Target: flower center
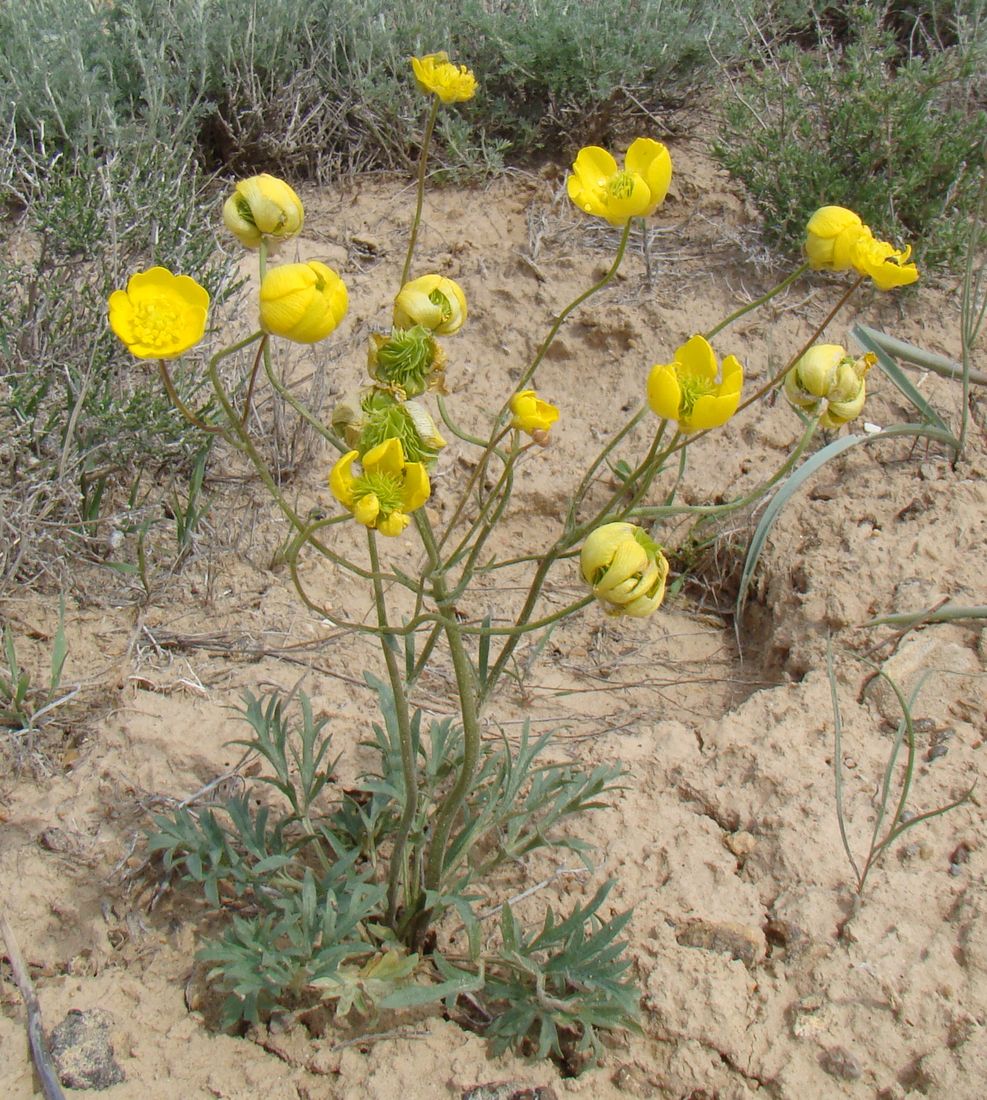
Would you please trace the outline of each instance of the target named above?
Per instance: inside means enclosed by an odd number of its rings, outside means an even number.
[[[140,342],[151,347],[165,347],[174,342],[175,333],[182,325],[181,312],[165,300],[139,302],[134,309],[133,324],[135,333]]]
[[[434,305],[439,307],[441,314],[441,323],[445,323],[449,321],[452,315],[452,307],[450,302],[446,295],[436,288],[429,295],[429,301]]]
[[[381,515],[386,516],[401,509],[403,484],[393,475],[376,471],[366,473],[355,479],[353,487],[353,497],[355,503],[372,494],[376,496],[379,506]]]
[[[406,462],[430,462],[438,453],[424,442],[411,416],[401,405],[388,398],[375,397],[363,405],[366,422],[361,432],[357,449],[363,454],[391,438],[400,439]]]
[[[425,391],[428,377],[435,363],[435,345],[427,329],[419,324],[408,330],[394,329],[390,338],[377,347],[376,358],[381,378],[385,381],[402,387],[408,395],[414,396]]]
[[[716,385],[714,381],[700,376],[689,374],[679,374],[678,379],[681,392],[680,416],[687,419],[693,412],[696,403],[700,397],[706,396],[715,393]]]
[[[634,181],[632,175],[626,171],[623,171],[618,173],[610,179],[607,186],[609,193],[612,197],[625,199],[630,197],[633,193],[634,189]]]

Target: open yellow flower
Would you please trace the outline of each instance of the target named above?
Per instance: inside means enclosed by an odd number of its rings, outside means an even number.
[[[338,325],[347,311],[348,296],[345,284],[336,272],[318,260],[305,263],[286,264],[269,269],[260,287],[260,324],[265,331],[304,344],[314,343],[330,334]]]
[[[608,614],[644,617],[656,610],[663,601],[669,566],[661,550],[645,531],[631,523],[613,522],[597,528],[587,538],[580,553],[580,566],[583,577]]]
[[[841,345],[818,344],[812,347],[801,357],[786,375],[783,388],[790,402],[810,415],[819,417],[819,425],[828,429],[838,428],[861,414],[866,398],[865,376],[876,361],[876,356],[870,352],[854,360]]]
[[[163,267],[157,266],[130,276],[126,290],[115,290],[108,299],[108,318],[111,329],[137,358],[172,359],[179,356],[199,342],[204,334],[210,297],[205,289],[189,276],[173,274]]]
[[[435,94],[445,105],[469,100],[475,95],[477,84],[473,73],[464,65],[458,65],[450,62],[445,52],[439,52],[419,57],[412,57],[411,62],[416,82],[421,91],[429,95]]]
[[[223,206],[224,223],[245,247],[257,248],[265,237],[272,241],[286,240],[298,234],[304,222],[303,206],[296,192],[283,180],[265,173],[238,182],[234,192]]]
[[[805,245],[806,255],[812,269],[840,271],[853,269],[862,276],[871,278],[878,288],[885,291],[914,283],[920,277],[916,264],[908,262],[911,251],[910,246],[900,251],[887,242],[876,239],[857,214],[843,207],[829,206],[818,209],[809,220]]]
[[[687,434],[723,425],[738,409],[743,381],[743,367],[733,355],[726,356],[722,363],[722,378],[717,382],[717,365],[715,353],[704,337],[696,335],[677,349],[673,363],[653,365],[647,381],[647,396],[650,407],[660,417],[677,421],[681,431]]]
[[[890,243],[875,239],[869,234],[856,240],[852,248],[854,269],[859,273],[871,278],[879,290],[885,291],[912,284],[918,280],[919,272],[915,263],[908,263],[911,252],[910,245],[903,250],[896,250]]]
[[[329,485],[336,500],[350,511],[359,522],[387,536],[395,536],[401,533],[410,521],[410,513],[422,506],[430,496],[430,484],[425,465],[419,462],[407,463],[400,439],[390,438],[368,451],[361,460],[362,473],[354,476],[353,465],[360,457],[357,450],[348,451],[337,461],[330,474]]]
[[[537,443],[541,445],[547,444],[549,430],[559,417],[559,411],[557,407],[539,398],[535,390],[529,389],[514,394],[510,401],[510,409],[512,413],[512,427],[529,435]]]
[[[572,173],[567,179],[567,191],[574,204],[586,213],[603,218],[614,226],[624,226],[631,217],[651,215],[664,200],[669,188],[672,172],[671,159],[666,146],[650,138],[638,138],[628,147],[623,170],[609,152],[597,146],[588,146],[581,149],[572,167]]]
[[[415,325],[420,325],[437,335],[452,335],[461,328],[467,317],[467,306],[465,296],[461,288],[454,280],[435,274],[427,274],[408,282],[401,288],[395,300],[393,319],[394,327],[411,330]]]

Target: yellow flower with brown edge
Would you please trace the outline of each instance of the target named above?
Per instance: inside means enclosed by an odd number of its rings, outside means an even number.
[[[586,213],[603,218],[614,226],[624,226],[631,217],[652,215],[667,195],[672,175],[672,163],[667,148],[661,143],[649,138],[638,138],[630,144],[624,159],[624,167],[620,168],[611,153],[597,146],[586,146],[579,151],[567,181],[567,190],[570,198],[577,207]]]
[[[410,514],[423,505],[430,495],[430,484],[425,465],[420,462],[407,462],[400,439],[390,438],[367,452],[361,459],[358,450],[347,451],[335,464],[330,474],[329,485],[335,499],[350,511],[358,522],[387,536],[395,536],[401,533],[410,521]],[[354,475],[353,466],[359,460],[363,472]]]
[[[209,293],[190,276],[175,275],[163,267],[157,266],[130,276],[126,290],[115,290],[108,299],[108,318],[111,329],[138,359],[174,359],[198,343],[204,335],[209,303]]]
[[[394,301],[393,324],[396,328],[410,329],[418,324],[436,335],[452,335],[461,328],[467,317],[467,302],[461,287],[452,279],[432,273],[421,276],[404,284]]]
[[[329,335],[341,321],[348,309],[348,296],[345,284],[335,271],[319,261],[280,265],[269,269],[260,286],[260,324],[266,332],[305,344],[315,343]]]
[[[872,352],[858,358],[848,355],[841,345],[818,344],[809,349],[786,374],[783,387],[787,398],[794,406],[813,416],[818,416],[820,427],[833,430],[861,415],[866,399],[865,376],[877,359]]]
[[[223,218],[227,227],[246,248],[257,248],[265,237],[271,242],[287,240],[299,233],[304,223],[303,206],[297,194],[285,181],[265,173],[238,182],[233,193],[226,201],[223,208]]]
[[[711,346],[703,336],[696,335],[677,349],[673,363],[653,365],[647,383],[647,396],[650,407],[659,417],[677,421],[681,432],[690,433],[720,426],[732,417],[738,408],[743,382],[743,367],[733,355],[724,357],[719,380],[716,356]]]
[[[559,417],[559,411],[557,407],[539,398],[535,390],[527,389],[514,394],[509,402],[512,415],[511,427],[529,435],[535,443],[541,446],[547,445],[550,430]]]
[[[436,95],[444,105],[470,100],[475,95],[477,84],[474,74],[466,66],[452,63],[444,51],[417,57],[411,57],[411,62],[416,82],[420,90],[427,95]]]
[[[608,614],[644,617],[654,612],[663,601],[669,566],[660,548],[642,528],[628,522],[613,522],[594,529],[587,538],[581,550],[580,565],[583,578],[592,588],[594,596],[601,602]]]

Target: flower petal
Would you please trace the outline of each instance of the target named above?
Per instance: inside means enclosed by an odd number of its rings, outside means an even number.
[[[656,364],[650,371],[647,382],[647,397],[649,405],[656,415],[664,419],[677,419],[681,405],[682,393],[676,372],[673,364]]]
[[[353,463],[359,458],[359,451],[353,450],[343,455],[334,465],[331,471],[329,481],[330,490],[337,501],[345,507],[350,508],[353,502],[353,488],[355,479],[352,474]]]

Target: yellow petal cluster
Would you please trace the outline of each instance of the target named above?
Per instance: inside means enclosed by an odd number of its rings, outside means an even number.
[[[470,100],[475,94],[477,85],[473,72],[463,65],[458,65],[450,62],[445,52],[439,52],[419,57],[412,57],[411,62],[416,82],[420,90],[428,95],[435,95],[445,105]]]
[[[667,148],[661,143],[649,138],[637,138],[628,148],[622,170],[611,153],[597,146],[588,146],[581,149],[572,167],[572,173],[567,179],[567,190],[570,198],[581,211],[606,219],[612,226],[624,226],[631,217],[652,215],[667,195],[672,175],[672,163]]]
[[[787,373],[784,382],[784,390],[787,398],[793,405],[814,416],[818,416],[820,426],[829,429],[837,428],[860,415],[866,400],[866,375],[877,359],[871,352],[854,360],[841,345],[819,344],[809,349]]]
[[[246,248],[257,248],[265,237],[272,242],[287,240],[299,233],[304,221],[303,206],[297,194],[285,181],[265,173],[238,182],[233,194],[226,200],[223,209],[224,222],[229,229]]]
[[[734,356],[728,355],[723,359],[721,380],[717,381],[718,368],[715,353],[705,337],[696,335],[677,349],[673,363],[653,365],[647,381],[647,397],[651,409],[660,417],[677,421],[681,432],[691,433],[723,425],[738,409],[743,381],[743,367]]]
[[[539,398],[535,390],[527,389],[514,394],[510,401],[510,408],[512,415],[511,427],[530,435],[537,444],[545,445],[548,441],[548,434],[551,427],[559,419],[559,411],[557,407]]]
[[[393,322],[395,328],[408,329],[420,325],[437,335],[452,335],[461,328],[467,317],[467,305],[465,296],[460,286],[453,280],[437,274],[427,274],[408,282],[400,290],[395,300]]]
[[[208,292],[193,279],[184,275],[175,275],[163,267],[156,266],[130,276],[126,290],[115,290],[108,299],[108,318],[111,329],[137,358],[162,359],[176,358],[198,343],[204,335],[209,303]]]
[[[640,528],[627,522],[613,522],[597,528],[587,538],[580,553],[580,565],[583,578],[609,614],[644,617],[654,612],[663,601],[669,568],[667,560],[656,543]]]
[[[319,261],[310,261],[306,263],[285,264],[269,269],[260,286],[260,324],[265,331],[304,344],[315,343],[330,334],[338,325],[347,311],[348,296],[345,284],[335,271]]]
[[[396,438],[389,438],[366,453],[361,460],[358,450],[347,451],[335,464],[330,474],[329,485],[336,500],[350,511],[358,522],[387,536],[395,536],[401,533],[410,521],[410,514],[425,503],[431,492],[429,479],[424,463],[406,461],[401,441]],[[353,466],[359,459],[362,469],[362,474],[354,474]]]
[[[879,290],[887,290],[914,283],[920,277],[916,264],[908,262],[912,249],[897,250],[890,243],[875,239],[871,231],[853,211],[837,206],[825,206],[816,211],[809,220],[804,248],[811,267],[817,270],[843,271],[852,269],[862,276],[871,278]]]

